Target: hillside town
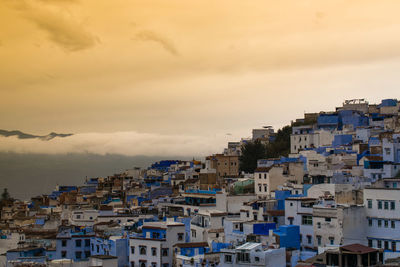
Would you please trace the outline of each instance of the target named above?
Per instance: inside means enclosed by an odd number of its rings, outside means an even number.
[[[27,266],[59,266],[78,267],[101,266],[136,267],[265,266],[269,267],[304,266],[400,266],[400,101],[396,99],[385,99],[374,105],[363,99],[347,100],[333,111],[323,111],[316,113],[305,113],[303,118],[293,120],[289,125],[277,131],[269,126],[253,129],[251,137],[227,143],[226,148],[200,160],[165,160],[154,163],[147,168],[134,167],[107,177],[86,177],[82,186],[68,185],[68,180],[48,194],[33,197],[28,201],[15,199],[6,192],[1,197],[0,244],[0,266],[14,267]],[[259,158],[257,148],[265,149]]]

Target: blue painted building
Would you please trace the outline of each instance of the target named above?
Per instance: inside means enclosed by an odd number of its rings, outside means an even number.
[[[7,261],[18,261],[25,262],[29,261],[30,262],[43,263],[47,260],[45,248],[41,247],[27,247],[25,248],[20,248],[9,250],[7,251],[6,256]]]
[[[185,198],[185,204],[187,205],[198,206],[206,204],[215,204],[216,202],[216,193],[220,190],[216,190],[215,189],[211,190],[186,190],[184,194],[183,195]]]
[[[317,119],[317,125],[319,129],[324,129],[329,130],[340,129],[342,125],[341,124],[339,119],[339,115],[334,113],[335,114],[319,114],[318,118]]]
[[[346,146],[351,146],[353,141],[353,136],[350,134],[342,134],[340,135],[335,135],[332,144],[333,147]]]
[[[284,225],[279,227],[279,229],[274,231],[274,233],[278,238],[277,242],[279,242],[280,247],[299,249],[300,249],[300,227],[297,225]]]
[[[96,255],[101,255],[114,256],[118,258],[118,267],[123,267],[129,265],[129,253],[128,248],[129,240],[127,237],[117,236],[112,236],[108,238],[92,237],[90,247],[91,255],[98,256]]]
[[[150,169],[155,169],[159,171],[166,172],[167,172],[171,165],[176,164],[177,164],[181,161],[177,160],[163,160],[158,162],[157,162],[151,165]]]
[[[368,126],[369,124],[369,118],[363,114],[359,111],[349,110],[342,110],[338,112],[340,121],[340,125],[350,125],[355,129],[358,127],[364,126]]]
[[[93,232],[79,231],[75,231],[76,229],[69,228],[71,229],[64,229],[57,234],[56,241],[56,259],[72,259],[75,261],[79,261],[86,260],[90,257],[91,253],[90,248],[91,242],[91,238],[95,236]]]
[[[198,242],[194,243],[180,243],[175,245],[174,247],[174,251],[177,255],[181,255],[189,257],[193,257],[197,255],[202,255],[209,252],[209,246],[207,242]]]

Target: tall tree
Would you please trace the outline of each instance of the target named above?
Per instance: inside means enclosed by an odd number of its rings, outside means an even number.
[[[5,187],[1,196],[3,198],[0,200],[4,201],[10,199],[10,194],[8,193],[8,189],[6,188]]]
[[[267,158],[277,158],[283,156],[287,156],[290,152],[290,136],[292,132],[292,127],[290,126],[286,126],[281,129],[279,129],[276,135],[275,141],[270,143],[266,146],[267,154]]]
[[[240,157],[239,156],[240,165],[239,163],[240,170],[249,173],[253,173],[254,171],[257,167],[257,160],[261,159],[265,159],[267,157],[266,146],[262,144],[259,140],[255,140],[257,141],[246,143],[242,148],[242,153]]]

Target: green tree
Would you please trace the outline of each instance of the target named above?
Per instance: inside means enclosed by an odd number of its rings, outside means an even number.
[[[275,141],[270,143],[266,146],[267,154],[267,158],[278,158],[282,156],[287,156],[290,152],[290,136],[292,132],[292,127],[290,126],[286,126],[281,129],[279,129],[276,135]]]
[[[5,187],[1,196],[2,197],[2,201],[9,200],[10,198],[10,194],[8,193],[8,189],[6,188]]]
[[[240,171],[243,171],[249,173],[253,173],[254,171],[257,167],[257,160],[261,159],[265,159],[267,157],[266,146],[262,144],[259,140],[257,140],[253,142],[249,142],[243,145],[242,149],[242,153],[240,157],[239,158],[239,165]]]

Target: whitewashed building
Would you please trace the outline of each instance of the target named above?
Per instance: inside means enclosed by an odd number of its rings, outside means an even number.
[[[222,267],[239,266],[237,267],[246,266],[253,266],[276,267],[286,267],[286,255],[285,248],[273,249],[264,249],[261,243],[253,243],[249,242],[233,249],[222,249],[220,255],[220,261],[219,266]]]
[[[182,223],[172,222],[166,221],[168,222],[153,222],[145,223],[142,228],[143,233],[143,237],[131,237],[129,241],[129,258],[130,266],[149,267],[172,267],[173,257],[173,246],[178,243],[184,243],[186,239],[185,234],[185,225]]]
[[[285,199],[285,225],[300,225],[300,239],[301,245],[303,249],[314,249],[314,243],[313,212],[313,206],[318,203],[318,200],[314,198],[302,197],[293,197]]]
[[[368,241],[368,246],[376,248],[382,248],[386,251],[400,252],[400,188],[366,188],[364,191],[365,217],[364,224],[367,230],[366,237]]]

